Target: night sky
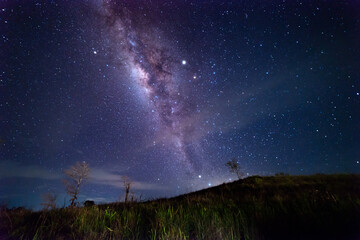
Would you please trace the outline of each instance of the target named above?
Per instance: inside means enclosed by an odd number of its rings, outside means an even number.
[[[70,204],[62,183],[63,171],[78,161],[86,161],[91,167],[91,176],[80,192],[80,201],[91,199],[98,203],[115,201],[123,198],[124,191],[121,176],[129,176],[133,182],[131,191],[145,199],[169,197],[235,180],[235,175],[229,172],[224,164],[235,156],[246,175],[273,175],[280,172],[292,174],[339,173],[360,173],[360,1],[219,1],[176,0],[172,1],[139,0],[107,1],[2,1],[0,6],[0,203],[12,206],[39,208],[42,194],[50,191],[57,194],[59,206]]]

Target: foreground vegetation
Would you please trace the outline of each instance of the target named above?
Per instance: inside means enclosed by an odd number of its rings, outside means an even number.
[[[118,203],[78,208],[67,208],[36,212],[24,209],[12,210],[2,208],[0,216],[0,239],[360,239],[360,175],[315,175],[306,176],[252,177],[174,198],[138,203]]]

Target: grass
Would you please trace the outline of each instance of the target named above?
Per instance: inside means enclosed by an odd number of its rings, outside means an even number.
[[[0,239],[360,239],[360,175],[344,175],[285,176],[271,177],[253,177],[169,199],[161,199],[153,201],[127,204],[117,203],[75,208],[65,208],[48,211],[33,212],[25,209],[2,209],[0,216]]]

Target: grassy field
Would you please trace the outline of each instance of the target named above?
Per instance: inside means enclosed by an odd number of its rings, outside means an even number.
[[[57,209],[49,211],[32,212],[25,209],[12,210],[2,209],[0,215],[0,239],[355,239],[360,239],[360,175],[340,175],[254,177],[249,178],[169,199],[161,199],[153,201],[127,204],[117,203],[87,207]]]

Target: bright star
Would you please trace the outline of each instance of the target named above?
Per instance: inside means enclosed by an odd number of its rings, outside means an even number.
[[[186,60],[182,60],[182,65],[186,65],[187,64]]]

